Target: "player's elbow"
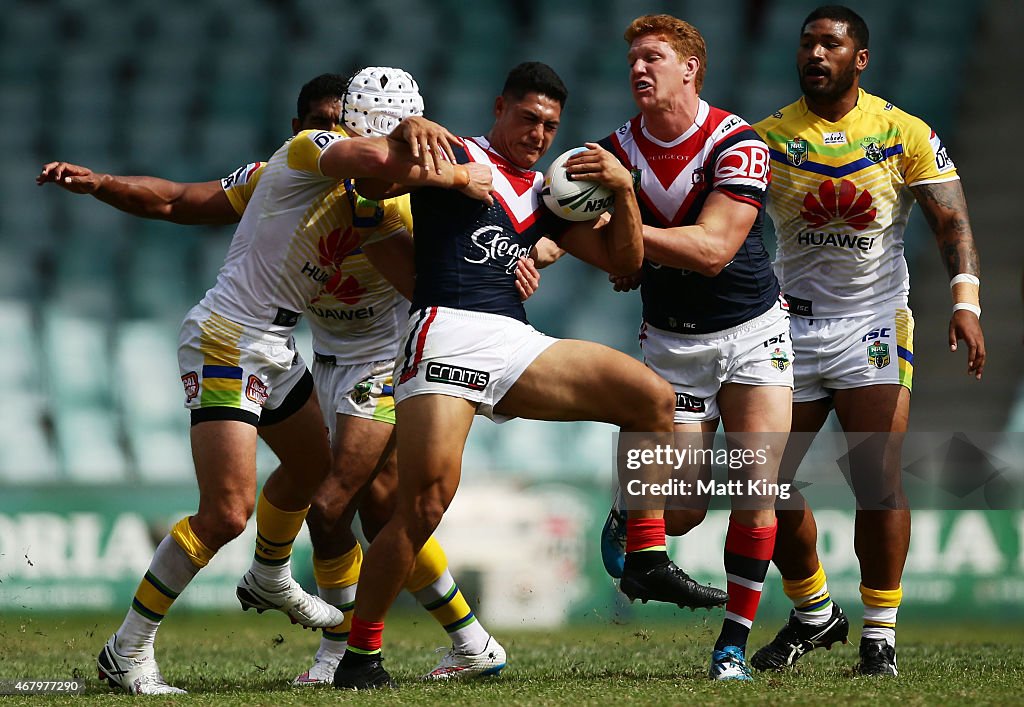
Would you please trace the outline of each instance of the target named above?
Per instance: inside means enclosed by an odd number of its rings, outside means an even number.
[[[697,273],[709,278],[718,276],[731,260],[719,257],[711,257],[702,262],[700,267],[696,268]]]

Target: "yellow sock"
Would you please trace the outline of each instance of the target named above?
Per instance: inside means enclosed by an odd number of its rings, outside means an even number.
[[[790,580],[783,578],[783,590],[793,603],[797,617],[801,622],[813,625],[824,623],[831,617],[832,609],[832,603],[828,589],[826,575],[820,562],[816,572],[809,577],[801,580]]]
[[[256,562],[268,566],[283,566],[289,562],[294,540],[300,530],[309,507],[298,511],[285,511],[275,507],[266,497],[262,491],[258,500],[256,512],[257,526],[255,557]]]
[[[469,654],[476,654],[483,650],[490,636],[478,620],[448,569],[447,557],[437,541],[431,536],[416,558],[413,569],[406,583],[406,588],[413,593],[417,600],[448,633],[456,649]]]
[[[314,554],[313,561],[314,576],[318,587],[322,589],[340,589],[357,583],[363,558],[363,552],[361,546],[357,543],[351,550],[336,558],[322,559]]]
[[[895,589],[883,590],[870,589],[861,583],[860,589],[864,610],[864,626],[862,632],[862,637],[872,639],[883,639],[891,646],[895,646],[895,631],[898,610],[902,599],[902,586]]]
[[[432,535],[420,550],[415,559],[413,567],[405,584],[405,588],[412,593],[418,592],[435,582],[448,568],[447,558],[442,548]]]
[[[188,517],[178,521],[170,531],[170,535],[188,556],[192,563],[198,568],[204,568],[216,553],[206,547],[204,543],[198,538],[192,529]]]

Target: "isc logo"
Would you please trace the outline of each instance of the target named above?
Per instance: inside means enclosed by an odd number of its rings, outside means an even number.
[[[786,334],[783,332],[776,336],[772,337],[766,341],[763,342],[763,347],[767,348],[767,347],[778,344],[786,342]]]
[[[885,327],[870,330],[869,332],[862,337],[862,342],[865,342],[877,339],[888,338],[891,336],[891,328]]]

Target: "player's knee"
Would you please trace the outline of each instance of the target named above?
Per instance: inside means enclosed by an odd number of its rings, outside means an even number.
[[[201,534],[205,542],[213,544],[213,549],[221,547],[241,535],[245,530],[252,513],[252,506],[236,505],[219,507],[211,513],[198,513],[195,517],[197,522],[193,524],[199,526],[204,530]]]
[[[675,394],[670,384],[659,376],[651,372],[638,388],[637,399],[633,405],[628,406],[627,414],[630,418],[625,427],[639,431],[671,431],[673,427],[675,404]]]
[[[335,509],[333,504],[322,500],[318,498],[314,498],[305,519],[311,538],[314,542],[318,539],[329,537],[340,516],[340,512]]]
[[[446,510],[447,506],[437,495],[428,493],[418,497],[413,505],[413,513],[406,515],[405,523],[411,539],[425,542],[438,526]]]

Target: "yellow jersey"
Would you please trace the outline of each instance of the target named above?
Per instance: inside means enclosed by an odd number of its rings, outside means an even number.
[[[304,131],[284,143],[267,162],[244,166],[221,182],[228,198],[242,215],[215,285],[206,294],[202,303],[212,311],[244,325],[285,336],[323,289],[340,282],[339,269],[346,256],[370,240],[382,240],[405,228],[397,208],[383,209],[375,202],[358,197],[349,180],[339,180],[321,173],[319,159],[330,144],[348,138],[342,133],[316,130]]]
[[[906,302],[909,295],[909,278],[904,252],[904,232],[914,200],[910,187],[959,179],[956,169],[940,139],[924,122],[860,88],[857,105],[839,121],[831,122],[811,112],[803,97],[753,126],[770,148],[772,174],[766,207],[778,235],[778,250],[774,267],[792,314],[800,316],[837,317],[870,314],[878,304],[892,300]]]

